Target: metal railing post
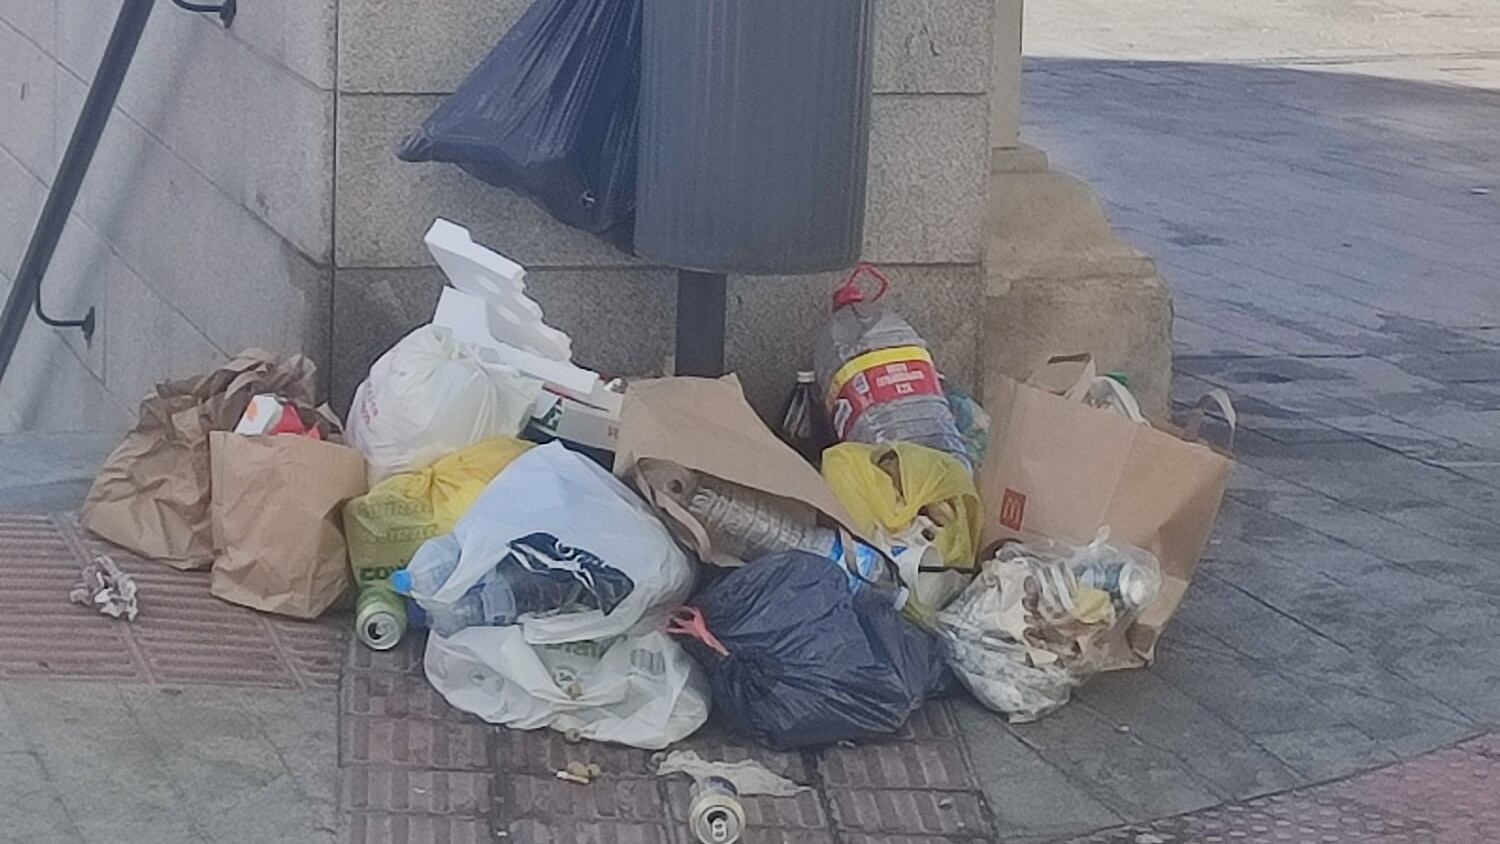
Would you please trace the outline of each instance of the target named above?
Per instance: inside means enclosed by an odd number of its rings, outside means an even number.
[[[113,107],[156,0],[124,0],[105,51],[27,249],[0,316],[0,381],[4,377],[30,310],[37,305],[41,285]],[[69,324],[92,327],[93,309],[86,318]]]

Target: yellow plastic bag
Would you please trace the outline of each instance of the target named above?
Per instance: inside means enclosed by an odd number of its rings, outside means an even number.
[[[982,508],[973,478],[958,460],[947,454],[917,444],[900,442],[875,445],[844,443],[824,451],[822,462],[823,477],[863,531],[871,534],[878,530],[893,538],[911,529],[920,514],[927,516],[937,527],[937,547],[947,568],[970,569],[975,566]]]
[[[532,445],[513,438],[494,438],[479,443],[444,457],[423,470],[393,475],[375,485],[366,495],[351,500],[344,505],[343,518],[350,560],[359,588],[384,581],[391,572],[406,565],[423,541],[450,532],[494,477]]]

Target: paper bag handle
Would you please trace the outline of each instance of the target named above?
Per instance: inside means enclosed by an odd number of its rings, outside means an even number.
[[[1138,401],[1126,387],[1114,378],[1107,376],[1095,376],[1089,384],[1089,390],[1095,385],[1102,384],[1110,390],[1123,411],[1123,415],[1133,421],[1140,424],[1148,424],[1148,421],[1140,409]]]
[[[1227,392],[1220,388],[1215,388],[1210,390],[1201,397],[1189,414],[1183,429],[1185,439],[1194,442],[1200,441],[1202,427],[1208,412],[1211,408],[1216,408],[1221,416],[1227,424],[1229,430],[1228,449],[1233,450],[1237,423],[1237,413]]]
[[[1045,389],[1041,383],[1041,377],[1050,369],[1058,365],[1068,363],[1083,363],[1084,367],[1075,382],[1059,395],[1070,401],[1082,402],[1097,373],[1096,364],[1091,353],[1084,352],[1072,354],[1053,356],[1027,380],[1028,385]]]

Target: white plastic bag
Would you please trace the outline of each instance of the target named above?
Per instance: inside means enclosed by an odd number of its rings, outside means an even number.
[[[429,594],[414,588],[412,595],[419,603],[451,604],[492,573],[499,562],[510,554],[525,554],[529,565],[574,571],[579,580],[600,579],[598,568],[607,566],[611,585],[629,580],[628,592],[607,612],[597,609],[521,616],[518,626],[527,642],[541,644],[596,640],[625,634],[645,619],[645,630],[661,623],[666,611],[688,598],[695,576],[689,560],[648,506],[620,481],[592,461],[555,443],[535,448],[515,460],[492,481],[453,532],[462,549],[458,565],[442,584]]]
[[[587,739],[616,742],[644,749],[660,749],[689,736],[706,721],[710,708],[709,690],[701,668],[664,632],[654,631],[597,642],[589,641],[539,646],[528,643],[519,626],[468,628],[450,637],[429,636],[424,665],[429,682],[452,704],[489,722],[520,729],[549,727]]]
[[[529,420],[531,408],[542,389],[541,383],[489,358],[478,348],[456,341],[450,330],[429,324],[410,333],[378,359],[354,396],[346,428],[347,441],[366,456],[371,486],[391,474],[422,469],[441,458],[476,443],[496,437],[517,435]]]

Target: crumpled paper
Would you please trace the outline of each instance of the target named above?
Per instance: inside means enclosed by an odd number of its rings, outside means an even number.
[[[80,574],[80,580],[70,592],[70,600],[79,604],[93,607],[103,614],[115,618],[135,619],[138,613],[137,586],[132,577],[120,569],[110,556],[100,555],[84,566]]]

